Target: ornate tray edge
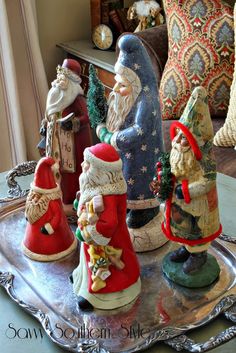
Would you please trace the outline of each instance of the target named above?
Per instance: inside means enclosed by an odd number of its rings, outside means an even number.
[[[236,324],[236,295],[232,294],[221,299],[219,303],[217,303],[211,312],[205,318],[204,322],[200,323],[192,324],[188,327],[169,327],[165,329],[159,330],[149,335],[149,337],[142,343],[134,349],[123,352],[124,353],[129,353],[141,351],[149,348],[159,341],[172,347],[177,351],[186,350],[190,352],[205,352],[225,343],[235,337],[236,337],[236,326],[232,326],[212,337],[207,341],[203,343],[197,343],[184,334],[189,331],[204,325],[218,316],[223,313],[226,318]],[[95,340],[85,340],[72,345],[66,344],[61,342],[53,336],[53,331],[51,327],[49,316],[36,307],[29,305],[17,297],[14,287],[14,275],[9,272],[0,272],[0,284],[6,291],[12,300],[16,303],[23,309],[38,320],[47,335],[51,340],[62,348],[68,350],[75,352],[93,353],[111,353],[111,352],[101,347],[101,344]],[[11,202],[10,202],[4,207],[0,208],[0,220],[15,211],[24,208],[25,204],[25,198],[20,198]],[[219,238],[222,240],[235,244],[235,239],[229,236],[222,234]]]
[[[92,352],[103,353],[110,353],[100,347],[99,343],[94,340],[87,340],[78,344],[73,346],[64,344],[60,342],[60,341],[53,337],[53,331],[50,322],[49,316],[39,309],[34,306],[28,304],[18,298],[15,292],[14,285],[14,275],[9,272],[0,272],[0,284],[6,291],[10,298],[24,310],[39,321],[48,337],[55,343],[61,347],[61,348],[76,352],[83,352],[88,353]]]
[[[154,332],[140,345],[135,348],[136,352],[149,348],[158,342],[163,342],[178,351],[185,350],[192,352],[204,352],[214,348],[236,337],[236,326],[231,327],[211,338],[206,342],[197,344],[197,343],[185,335],[186,331],[192,330],[207,323],[223,313],[227,319],[236,323],[236,295],[230,295],[221,299],[205,319],[203,323],[192,324],[189,328],[188,326],[180,328],[171,327]],[[18,298],[14,289],[14,275],[9,272],[0,272],[0,284],[6,291],[10,298],[22,308],[39,321],[45,332],[51,340],[62,348],[75,352],[94,353],[108,353],[110,352],[101,347],[100,343],[95,340],[88,340],[72,345],[62,343],[53,336],[53,331],[51,327],[49,316],[34,306],[28,304]],[[127,353],[131,353],[135,351],[133,349],[125,352]]]

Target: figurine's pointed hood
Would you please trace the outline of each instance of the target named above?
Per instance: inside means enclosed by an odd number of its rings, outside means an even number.
[[[200,161],[201,166],[205,173],[215,173],[215,162],[213,157],[212,159],[212,153],[214,132],[209,109],[208,104],[207,94],[206,89],[200,86],[195,88],[191,95],[183,113],[179,121],[172,123],[170,131],[172,141],[176,134],[176,129],[180,129],[184,134],[189,142],[191,147],[194,152],[196,159]]]
[[[191,95],[183,113],[179,121],[175,122],[171,125],[171,139],[173,139],[176,133],[176,128],[181,130],[186,136],[189,142],[195,153],[195,155],[198,160],[201,159],[200,155],[204,154],[204,151],[206,144],[210,145],[212,149],[212,142],[214,135],[212,123],[209,109],[208,104],[207,94],[206,89],[200,86],[195,88]]]
[[[31,185],[31,190],[33,190],[42,194],[50,193],[58,191],[60,191],[59,185],[56,182],[54,174],[55,162],[52,157],[44,157],[39,160],[39,161],[36,167],[33,184],[32,182]]]
[[[119,50],[120,50],[118,59],[115,65],[115,73],[117,74],[123,75],[125,70],[129,71],[124,74],[127,76],[133,81],[132,86],[138,85],[139,80],[140,92],[142,88],[144,90],[151,95],[157,95],[157,84],[153,70],[149,70],[152,65],[150,58],[141,40],[136,36],[132,34],[126,34],[119,39],[118,44]]]

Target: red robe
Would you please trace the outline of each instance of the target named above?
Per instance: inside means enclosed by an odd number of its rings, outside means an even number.
[[[103,237],[110,238],[108,245],[122,250],[121,260],[123,261],[125,265],[124,269],[120,270],[111,264],[109,267],[111,274],[106,280],[106,287],[96,292],[95,294],[117,292],[127,288],[138,281],[140,273],[139,264],[131,242],[126,222],[126,206],[127,194],[122,195],[109,195],[103,196],[104,207],[104,211],[99,215],[99,219],[96,224],[96,229]],[[90,257],[87,251],[89,247],[86,243],[84,246],[88,276],[88,289],[90,293],[94,293],[91,288],[92,282],[91,275],[91,271],[88,266]]]
[[[32,252],[37,254],[46,255],[52,255],[57,254],[66,250],[71,246],[75,239],[73,234],[69,226],[65,215],[62,209],[62,203],[60,199],[52,200],[49,202],[48,209],[44,215],[33,224],[27,223],[26,231],[25,236],[23,243],[26,248]],[[49,222],[55,233],[47,235],[44,234],[39,230]]]
[[[92,142],[91,133],[89,123],[89,118],[87,113],[86,100],[83,95],[78,95],[74,102],[68,107],[63,111],[62,116],[64,117],[73,112],[75,113],[75,117],[79,117],[80,123],[80,130],[74,134],[75,142],[75,150],[76,168],[76,172],[74,173],[61,172],[61,186],[63,197],[63,202],[66,204],[72,204],[76,196],[76,193],[79,189],[79,177],[82,171],[81,166],[82,161],[83,163],[83,152],[85,148],[91,146]]]

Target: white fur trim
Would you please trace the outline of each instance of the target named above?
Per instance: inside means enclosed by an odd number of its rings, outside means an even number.
[[[117,140],[117,136],[119,132],[118,130],[117,132],[113,133],[112,137],[110,141],[111,145],[118,151],[119,151],[119,149],[117,145],[116,138]]]
[[[110,238],[105,237],[100,233],[97,230],[95,225],[88,225],[86,228],[86,229],[90,235],[92,239],[93,240],[99,245],[104,246],[108,244],[110,240]]]
[[[35,253],[31,251],[25,246],[23,242],[22,243],[22,249],[25,255],[31,259],[36,261],[45,262],[55,261],[65,257],[66,256],[70,254],[77,249],[77,240],[75,237],[74,240],[70,247],[67,249],[63,251],[56,254],[49,255],[39,254]]]
[[[94,154],[90,152],[89,148],[86,148],[84,151],[84,157],[85,159],[96,167],[104,170],[117,171],[121,170],[122,168],[122,162],[120,158],[116,161],[114,162],[110,162],[104,161],[101,159],[97,158]]]
[[[100,309],[112,310],[130,303],[138,296],[141,291],[141,281],[139,277],[136,282],[127,288],[117,292],[107,293],[102,294],[100,293],[90,293],[88,290],[88,275],[85,256],[84,244],[82,242],[81,246],[80,257],[80,263],[78,267],[73,271],[73,291],[77,296],[81,296],[90,302],[95,308]],[[133,302],[131,305],[133,306]]]
[[[95,308],[105,310],[110,310],[122,307],[131,303],[134,304],[133,301],[137,298],[141,291],[141,283],[140,276],[137,281],[135,283],[121,291],[101,294],[99,293],[90,294],[87,289],[87,293],[81,294],[84,298],[88,300]]]
[[[211,244],[211,242],[208,242],[208,243],[195,246],[193,246],[185,245],[186,248],[188,252],[193,253],[199,253],[205,251],[207,251]]]
[[[158,200],[155,198],[151,199],[139,200],[127,200],[127,208],[132,209],[147,209],[157,207],[159,204]]]
[[[124,179],[124,178],[118,182],[104,185],[91,188],[89,188],[81,194],[79,201],[79,206],[80,206],[91,200],[94,196],[101,195],[105,196],[106,195],[121,195],[126,193],[127,191],[127,185]]]
[[[58,184],[57,183],[57,187],[55,188],[49,189],[45,189],[35,186],[32,182],[30,185],[30,189],[41,194],[47,194],[56,192],[60,191],[60,188]]]
[[[103,124],[99,124],[96,129],[96,134],[99,139],[100,137],[100,132],[102,128],[106,127],[106,124],[102,123]]]
[[[44,226],[48,233],[50,235],[54,233],[54,229],[52,227],[50,223],[46,223]]]

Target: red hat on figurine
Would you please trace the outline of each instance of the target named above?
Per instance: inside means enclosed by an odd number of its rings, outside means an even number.
[[[54,159],[50,157],[45,157],[41,159],[40,160],[36,167],[33,184],[32,182],[31,187],[31,189],[37,192],[41,193],[45,193],[52,192],[60,187],[56,184],[56,183],[52,167],[55,163]]]
[[[80,76],[81,72],[81,67],[78,61],[77,61],[73,59],[66,59],[63,61],[62,68],[65,68],[70,70],[75,74],[79,76]]]
[[[110,145],[106,143],[100,143],[85,149],[84,152],[84,156],[85,160],[89,162],[95,166],[96,167],[105,170],[107,169],[111,171],[121,171],[122,169],[122,162],[118,153],[113,146]]]

